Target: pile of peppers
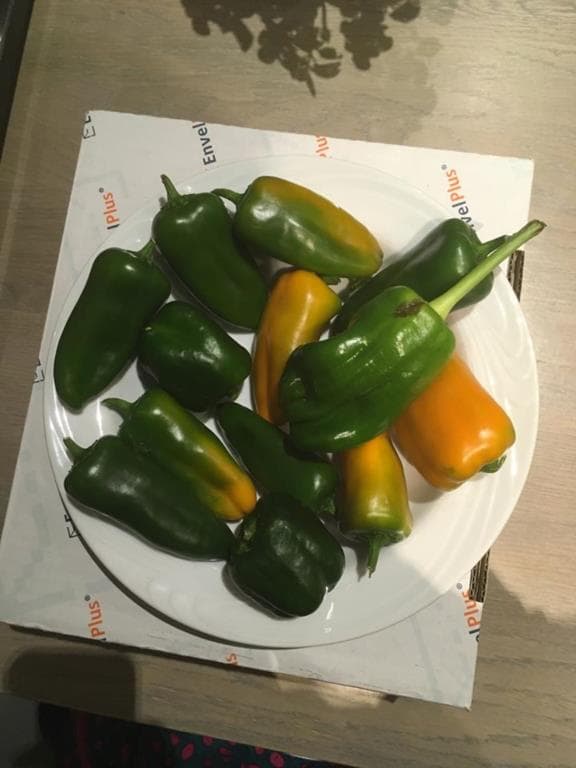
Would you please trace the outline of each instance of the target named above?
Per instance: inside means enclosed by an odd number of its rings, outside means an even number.
[[[362,223],[324,197],[283,178],[259,176],[242,192],[224,189],[181,195],[168,177],[162,176],[167,198],[153,220],[150,241],[138,251],[110,248],[97,255],[83,290],[59,337],[54,364],[55,387],[63,405],[75,412],[102,394],[136,361],[146,390],[135,402],[106,396],[101,403],[121,416],[118,434],[103,436],[86,448],[64,439],[72,465],[65,481],[66,492],[79,504],[177,557],[223,561],[237,587],[260,608],[288,618],[315,612],[342,576],[345,560],[343,545],[355,543],[369,575],[375,571],[382,548],[406,540],[414,526],[400,453],[432,486],[448,492],[480,473],[498,471],[516,437],[510,417],[477,380],[455,348],[455,336],[445,321],[451,310],[471,306],[490,294],[495,267],[543,229],[544,224],[534,220],[512,235],[482,243],[473,229],[459,219],[443,220],[410,251],[385,261],[379,243]],[[247,378],[251,384],[253,409],[234,402]],[[253,354],[231,334],[232,330],[254,332]],[[271,259],[284,265],[271,279],[266,277]],[[206,416],[213,416],[219,433],[205,426]],[[343,291],[330,285],[348,278]]]

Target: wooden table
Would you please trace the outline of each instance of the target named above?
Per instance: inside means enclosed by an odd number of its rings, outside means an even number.
[[[403,700],[390,703],[381,696],[342,687],[287,679],[143,653],[114,651],[0,627],[0,675],[3,690],[35,698],[367,767],[570,766],[576,765],[576,604],[571,590],[576,577],[574,491],[576,405],[573,344],[576,337],[576,180],[573,155],[576,144],[576,7],[566,0],[472,0],[424,2],[422,13],[410,21],[416,3],[364,0],[367,15],[346,28],[356,65],[347,53],[336,76],[336,65],[309,78],[309,60],[300,60],[282,25],[260,45],[257,35],[270,24],[268,0],[253,0],[254,17],[244,20],[225,10],[250,6],[238,0],[222,1],[219,23],[210,24],[215,3],[197,0],[158,3],[147,0],[36,0],[0,176],[0,230],[3,239],[0,266],[0,490],[3,510],[7,501],[72,180],[85,109],[98,108],[239,124],[248,126],[535,158],[536,168],[532,213],[550,224],[546,233],[530,246],[521,298],[536,347],[541,387],[540,435],[529,479],[515,513],[492,552],[489,597],[484,617],[473,712]],[[286,2],[290,24],[299,26],[296,42],[305,46],[312,17],[320,2]],[[370,61],[367,52],[385,5],[388,13],[381,54]],[[341,48],[339,10],[327,1],[325,19],[336,48]],[[267,63],[278,54],[284,63]]]

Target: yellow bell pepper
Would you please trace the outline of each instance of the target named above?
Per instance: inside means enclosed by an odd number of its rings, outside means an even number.
[[[335,460],[341,476],[341,491],[338,507],[338,516],[340,527],[343,533],[368,544],[367,566],[370,576],[375,570],[381,548],[405,539],[412,531],[412,518],[408,500],[407,488],[402,464],[388,436],[384,433],[362,444],[335,454]]]
[[[259,415],[278,426],[287,421],[279,404],[278,385],[287,361],[293,351],[301,345],[318,340],[331,318],[335,316],[341,307],[340,299],[317,274],[304,270],[295,270],[281,273],[269,296],[258,331],[252,373],[252,387],[256,410]]]

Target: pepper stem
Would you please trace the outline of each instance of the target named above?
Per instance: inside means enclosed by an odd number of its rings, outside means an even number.
[[[480,471],[486,473],[494,473],[498,471],[504,463],[506,459],[506,453],[500,457],[489,463],[483,466]]]
[[[477,249],[478,256],[481,258],[484,258],[497,248],[501,246],[507,239],[507,235],[504,235],[485,242],[481,243]]]
[[[165,188],[167,195],[167,202],[169,203],[177,201],[181,196],[168,176],[161,174],[161,180]]]
[[[124,419],[128,417],[132,405],[129,401],[119,398],[107,398],[102,401],[103,405],[119,414]]]
[[[75,465],[78,462],[86,451],[88,449],[80,447],[71,437],[67,437],[63,439],[63,441],[70,458]]]
[[[368,550],[367,567],[370,578],[373,574],[377,565],[381,548],[387,544],[389,540],[387,536],[375,534],[370,537],[368,541]]]
[[[318,510],[319,514],[320,514],[332,517],[336,516],[336,506],[335,501],[333,496],[329,496],[320,503]]]
[[[132,252],[136,258],[138,258],[149,263],[152,263],[154,254],[156,249],[153,241],[149,240],[140,250]]]
[[[242,198],[244,194],[223,188],[219,188],[212,190],[212,194],[216,194],[228,200],[238,207]]]
[[[486,277],[503,261],[514,253],[518,248],[541,232],[546,226],[542,221],[532,220],[513,235],[507,238],[505,242],[446,292],[429,303],[432,308],[445,320],[452,308]]]
[[[339,296],[343,303],[347,301],[361,286],[370,280],[370,278],[362,277],[357,277],[355,278],[349,278],[348,284],[346,285],[344,289],[340,291]]]

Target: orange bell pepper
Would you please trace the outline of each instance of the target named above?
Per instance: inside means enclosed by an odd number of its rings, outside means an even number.
[[[515,430],[508,415],[482,386],[462,359],[454,354],[432,382],[405,410],[393,425],[393,435],[397,445],[404,456],[432,486],[445,490],[453,490],[480,471],[495,471],[502,462],[506,451],[515,441]]]
[[[258,329],[252,374],[252,387],[256,410],[259,415],[278,426],[287,421],[279,404],[278,385],[287,361],[293,351],[301,345],[318,340],[330,320],[340,310],[341,302],[338,296],[314,273],[304,270],[295,270],[281,273],[270,294]]]

